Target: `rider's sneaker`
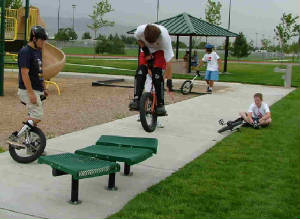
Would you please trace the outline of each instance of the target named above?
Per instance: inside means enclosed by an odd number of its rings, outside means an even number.
[[[25,145],[19,142],[18,132],[16,131],[12,133],[9,137],[7,141],[8,144],[11,145],[19,147],[25,148]]]
[[[160,105],[162,106],[158,106],[156,110],[157,115],[166,115],[167,113],[164,105]]]
[[[137,99],[133,99],[130,103],[129,105],[129,109],[132,110],[139,110],[139,101]]]

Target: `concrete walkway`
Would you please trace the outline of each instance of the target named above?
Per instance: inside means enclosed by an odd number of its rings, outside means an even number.
[[[116,182],[119,190],[111,192],[104,189],[107,184],[108,176],[80,180],[79,191],[79,198],[83,201],[81,205],[74,206],[67,203],[70,198],[71,176],[52,177],[50,167],[46,165],[40,165],[36,163],[25,165],[19,164],[13,161],[7,152],[0,154],[0,218],[104,218],[120,210],[131,199],[148,188],[164,179],[209,149],[225,137],[228,133],[222,135],[217,133],[219,126],[217,121],[221,118],[225,120],[236,118],[239,111],[245,111],[252,101],[252,97],[255,92],[262,92],[267,103],[271,105],[293,90],[267,86],[222,83],[218,82],[216,86],[230,86],[225,90],[221,90],[217,93],[197,97],[181,102],[167,106],[169,117],[161,118],[166,128],[158,129],[152,133],[146,133],[137,121],[136,115],[68,134],[49,140],[47,144],[48,155],[63,152],[73,152],[77,149],[91,145],[102,135],[106,134],[145,137],[155,137],[159,140],[158,154],[139,165],[132,166],[133,176],[127,177],[117,173]]]

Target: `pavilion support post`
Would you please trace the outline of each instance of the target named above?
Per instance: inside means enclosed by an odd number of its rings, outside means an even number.
[[[191,73],[191,62],[192,48],[192,35],[190,35],[189,38],[189,59],[188,63],[189,61],[188,66],[188,73]]]
[[[227,72],[227,67],[228,53],[229,39],[229,37],[226,37],[225,43],[225,47],[224,62],[224,66],[223,71],[224,73]]]
[[[176,46],[176,59],[178,60],[179,46],[179,35],[177,35]]]

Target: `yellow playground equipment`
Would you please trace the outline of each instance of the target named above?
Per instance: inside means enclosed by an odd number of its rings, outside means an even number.
[[[6,9],[5,12],[6,25],[5,34],[5,48],[6,54],[12,55],[16,56],[17,51],[22,47],[24,43],[25,33],[25,8],[23,7],[19,9]],[[65,62],[65,54],[61,50],[50,44],[46,43],[42,51],[43,55],[43,73],[47,87],[51,84],[55,85],[59,94],[60,94],[60,90],[58,85],[53,81],[49,81],[53,78],[63,69]],[[41,17],[39,9],[36,7],[29,7],[29,15],[27,21],[27,34],[26,39],[28,42],[30,35],[30,31],[33,26],[39,25],[45,27],[45,23]]]

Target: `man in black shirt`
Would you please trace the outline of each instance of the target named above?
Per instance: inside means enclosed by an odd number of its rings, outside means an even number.
[[[41,120],[43,113],[43,108],[41,100],[42,95],[48,96],[47,90],[45,90],[42,68],[42,49],[44,44],[48,37],[46,32],[44,28],[40,26],[32,26],[30,34],[30,40],[28,44],[20,50],[18,55],[19,77],[19,85],[18,94],[20,98],[21,102],[25,103],[28,111],[28,118],[27,122],[32,125],[36,126]],[[14,132],[9,138],[8,143],[13,144],[18,143],[18,138],[28,127],[28,125],[24,125],[24,127],[18,132]]]

